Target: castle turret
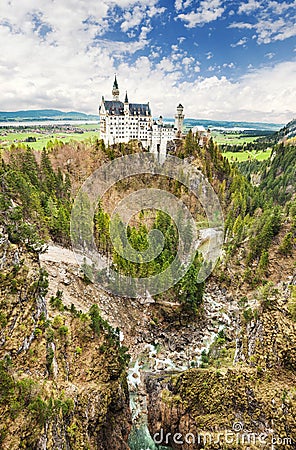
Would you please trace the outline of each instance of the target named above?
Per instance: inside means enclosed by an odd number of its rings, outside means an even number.
[[[115,74],[115,78],[112,91],[113,99],[113,101],[119,101],[119,89],[117,79]]]
[[[184,108],[183,107],[180,103],[177,108],[177,113],[175,116],[175,123],[176,137],[181,137],[183,131],[184,117],[185,117],[183,113]]]

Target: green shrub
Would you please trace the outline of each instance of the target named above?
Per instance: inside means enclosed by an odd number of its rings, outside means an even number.
[[[279,252],[286,256],[290,255],[292,254],[293,246],[295,239],[293,238],[293,234],[290,232],[285,235],[281,244],[279,248]]]
[[[42,335],[42,331],[41,329],[37,327],[38,328],[35,328],[34,332],[34,336],[37,338]]]
[[[91,328],[94,332],[96,334],[99,336],[103,326],[103,320],[101,316],[100,310],[96,304],[95,304],[91,306],[89,313],[91,320]]]
[[[58,332],[60,336],[64,336],[68,334],[69,330],[67,326],[63,325],[60,328],[59,326]]]
[[[51,296],[50,301],[49,301],[51,306],[56,309],[60,311],[64,311],[65,309],[64,304],[63,306],[62,298],[63,292],[59,290],[58,289],[55,296]]]
[[[246,309],[243,312],[243,316],[246,323],[248,323],[252,321],[254,317],[252,309],[250,307]]]

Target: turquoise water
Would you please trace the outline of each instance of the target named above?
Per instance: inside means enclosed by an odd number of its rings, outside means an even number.
[[[128,443],[130,447],[131,450],[172,450],[171,447],[167,447],[161,446],[156,445],[151,437],[151,436],[147,427],[147,425],[143,424],[138,428],[135,427],[134,426],[130,435]]]

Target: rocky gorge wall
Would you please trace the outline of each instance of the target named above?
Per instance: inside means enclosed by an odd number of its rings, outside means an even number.
[[[149,428],[156,442],[168,445],[174,449],[235,449],[240,448],[259,449],[263,448],[290,449],[295,448],[296,435],[295,430],[296,397],[295,392],[295,375],[291,373],[269,371],[263,374],[254,369],[246,369],[237,367],[223,371],[191,369],[181,375],[169,376],[151,376],[146,379],[146,384],[149,397],[148,408]]]
[[[296,434],[295,419],[296,415],[295,360],[296,325],[291,315],[289,307],[296,283],[295,274],[287,277],[287,282],[282,282],[275,286],[268,285],[259,291],[254,299],[253,308],[247,306],[240,315],[237,324],[236,350],[232,364],[228,367],[223,361],[205,367],[189,369],[181,374],[147,374],[145,381],[148,397],[148,420],[151,434],[155,436],[157,442],[168,445],[174,449],[228,449],[237,448],[260,449],[294,449],[296,444]]]
[[[120,349],[118,336],[98,318],[100,325],[96,330],[89,314],[79,313],[75,307],[66,308],[58,302],[58,297],[52,302],[48,296],[48,281],[45,269],[40,266],[38,255],[9,242],[6,238],[2,238],[0,259],[1,279],[1,317],[0,355],[1,359],[0,410],[1,423],[0,428],[0,445],[2,449],[13,450],[24,448],[45,450],[46,449],[111,449],[119,450],[128,449],[127,441],[131,426],[131,417],[126,377],[125,353]]]

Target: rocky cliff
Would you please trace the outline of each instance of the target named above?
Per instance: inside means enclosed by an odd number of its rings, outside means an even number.
[[[264,448],[291,449],[295,448],[295,415],[296,411],[295,384],[295,374],[281,371],[267,371],[263,373],[255,369],[249,369],[239,367],[225,370],[192,369],[180,375],[170,376],[152,376],[147,378],[146,384],[149,397],[149,424],[151,433],[154,437],[155,441],[163,445],[168,445],[174,449],[226,449],[243,448],[258,449]],[[239,442],[246,445],[239,446]],[[272,447],[272,443],[277,445]]]
[[[128,449],[127,441],[131,425],[131,419],[125,369],[127,358],[125,351],[119,344],[118,334],[102,319],[98,310],[94,309],[87,313],[78,312],[74,305],[66,308],[61,301],[59,292],[49,298],[48,293],[48,277],[45,269],[40,266],[38,255],[19,245],[12,245],[4,235],[1,239],[1,317],[1,360],[0,411],[1,417],[0,436],[1,448],[11,450],[24,448],[37,449]]]

